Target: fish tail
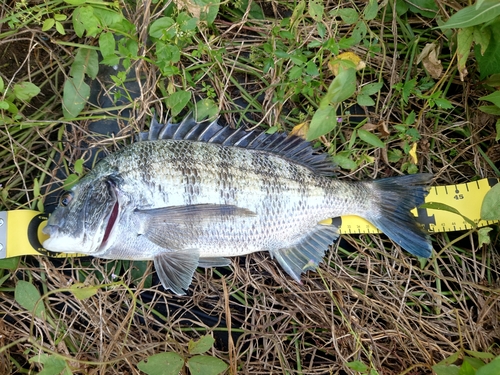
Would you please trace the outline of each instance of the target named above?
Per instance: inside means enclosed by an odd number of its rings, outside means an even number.
[[[372,187],[379,205],[379,209],[367,214],[366,218],[387,235],[393,241],[412,254],[421,257],[429,258],[432,252],[432,245],[428,235],[424,231],[418,223],[415,217],[410,211],[424,203],[424,199],[428,192],[428,185],[433,176],[427,173],[395,177],[372,181]]]

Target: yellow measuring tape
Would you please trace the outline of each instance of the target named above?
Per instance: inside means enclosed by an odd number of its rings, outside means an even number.
[[[448,211],[428,208],[417,208],[412,211],[424,228],[430,233],[468,230],[473,228],[472,223],[467,221],[464,217],[475,223],[475,227],[482,227],[500,222],[480,220],[481,205],[486,194],[499,180],[495,178],[489,178],[468,183],[453,185],[431,187],[425,201],[427,203],[437,203],[451,207],[460,213],[460,215]],[[42,245],[43,241],[48,238],[41,230],[45,225],[48,216],[37,211],[29,210],[0,211],[0,259],[24,255],[45,255],[58,257],[79,256],[74,254],[55,253],[47,251]],[[344,216],[339,218],[329,219],[321,222],[327,224],[334,224],[339,227],[340,234],[356,234],[379,233],[382,232],[367,221],[357,216]]]

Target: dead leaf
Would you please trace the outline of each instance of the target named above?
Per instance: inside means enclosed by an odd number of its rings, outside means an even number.
[[[415,164],[417,164],[418,160],[416,151],[417,149],[417,142],[413,143],[411,150],[409,152],[410,157],[412,158],[412,162]]]
[[[390,130],[389,130],[387,122],[383,120],[380,120],[378,124],[379,128],[379,132],[384,136],[389,136],[390,134]]]
[[[361,128],[368,131],[373,131],[378,129],[378,125],[370,122],[366,122]]]
[[[389,130],[386,122],[384,121],[380,121],[376,124],[369,122],[368,122],[360,128],[371,132],[376,131],[378,131],[381,135],[381,136],[385,137],[390,135],[390,131]]]
[[[193,17],[200,19],[201,11],[206,7],[202,7],[189,0],[174,0],[174,2],[179,10],[186,9],[191,15]]]
[[[339,64],[335,62],[337,62],[340,60],[344,60],[349,61],[355,64],[355,69],[358,71],[366,67],[366,63],[356,54],[352,52],[344,52],[332,59],[328,62],[328,66],[330,70],[336,76],[338,75],[339,71]]]
[[[425,69],[434,79],[439,79],[441,76],[443,71],[443,67],[440,60],[438,58],[439,53],[439,49],[437,45],[433,43],[428,43],[424,48],[420,54],[417,59],[417,63],[422,62]]]
[[[289,134],[289,136],[295,136],[304,139],[306,139],[306,136],[309,129],[309,122],[304,122],[297,125],[293,128]]]

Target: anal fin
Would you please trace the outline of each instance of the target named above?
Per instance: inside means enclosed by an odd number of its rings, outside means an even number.
[[[195,271],[199,264],[199,251],[196,249],[187,249],[189,250],[164,252],[159,254],[154,257],[154,265],[159,278],[164,288],[169,289],[174,293],[178,295],[184,295],[186,290],[189,288]]]
[[[291,247],[277,250],[271,252],[272,256],[276,258],[285,271],[294,279],[299,282],[302,273],[316,268],[322,260],[324,254],[328,248],[339,236],[337,227],[332,225],[323,225],[317,224],[311,232],[304,237],[301,241]]]

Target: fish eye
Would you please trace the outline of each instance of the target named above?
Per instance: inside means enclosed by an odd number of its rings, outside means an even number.
[[[71,201],[73,197],[73,193],[71,192],[65,192],[60,198],[59,203],[60,205],[65,207],[68,206]]]

